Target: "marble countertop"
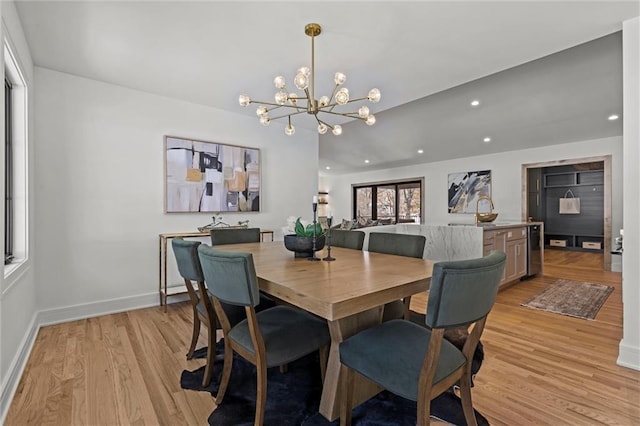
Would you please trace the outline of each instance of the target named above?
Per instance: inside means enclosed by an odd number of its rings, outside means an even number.
[[[448,226],[461,226],[478,227],[486,229],[499,229],[520,227],[525,226],[542,225],[542,222],[518,222],[516,221],[512,222],[508,222],[503,222],[481,223],[476,224],[474,223],[449,223]]]

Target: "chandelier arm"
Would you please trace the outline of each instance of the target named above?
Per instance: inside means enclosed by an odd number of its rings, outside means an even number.
[[[335,95],[337,92],[339,85],[337,84],[336,83],[330,97],[329,98],[329,104],[326,106],[331,108],[330,109],[330,110],[334,110],[332,109],[338,104],[336,103],[331,104],[332,100],[333,100]]]
[[[256,101],[252,101],[252,103],[255,103],[263,105],[271,105],[276,107],[269,110],[267,111],[271,111],[281,107],[291,108],[300,109],[301,107],[299,106],[283,104],[281,106],[281,104],[266,102]],[[296,98],[299,99],[305,99],[303,98]]]
[[[358,112],[343,112],[345,113],[338,112],[334,112],[330,110],[322,110],[319,112],[335,115],[348,117],[355,118],[361,118],[358,116]]]
[[[306,113],[306,110],[301,110],[303,111],[299,111],[288,114],[283,115],[275,117],[270,117],[271,122],[272,121],[282,118],[286,117],[290,117],[294,115],[303,114],[301,113]]]

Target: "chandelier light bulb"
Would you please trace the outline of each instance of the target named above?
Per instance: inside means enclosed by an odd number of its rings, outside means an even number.
[[[260,106],[256,109],[256,113],[259,117],[267,114],[267,108],[264,106]]]
[[[299,68],[297,71],[297,73],[302,74],[306,76],[309,76],[310,74],[310,69],[307,67],[306,66]]]
[[[347,88],[342,88],[336,93],[335,97],[337,105],[344,105],[349,102],[349,93]]]
[[[372,114],[371,114],[366,118],[365,123],[370,126],[371,126],[375,124],[376,120],[375,116]]]
[[[294,82],[295,85],[298,89],[303,90],[307,88],[309,83],[309,79],[307,75],[302,72],[298,72],[295,77]]]
[[[285,134],[289,136],[293,135],[295,133],[295,129],[293,125],[289,123],[285,128]]]
[[[333,134],[337,136],[342,134],[342,127],[339,125],[334,125],[332,131]]]
[[[275,76],[274,83],[275,87],[279,89],[283,89],[285,87],[286,83],[285,78],[282,76],[277,76],[276,78]]]
[[[318,133],[321,134],[325,134],[327,131],[328,127],[323,123],[319,123],[318,128]]]
[[[280,91],[275,94],[275,102],[280,105],[282,105],[286,103],[287,102],[288,94],[288,93],[284,91]]]
[[[319,100],[319,105],[320,107],[324,107],[328,105],[329,103],[329,98],[326,96],[322,96]]]
[[[241,94],[239,97],[239,104],[244,107],[245,106],[249,105],[251,103],[251,99],[248,95],[244,94]]]
[[[381,97],[381,94],[379,89],[375,88],[369,91],[368,98],[370,102],[375,103],[379,102]]]
[[[270,123],[270,118],[266,115],[264,115],[259,118],[259,122],[264,126],[268,126]]]
[[[358,111],[359,117],[365,119],[369,116],[370,112],[369,108],[366,106],[361,106]]]
[[[338,85],[339,85],[343,84],[346,80],[346,75],[340,72],[336,72],[334,78],[335,83]]]

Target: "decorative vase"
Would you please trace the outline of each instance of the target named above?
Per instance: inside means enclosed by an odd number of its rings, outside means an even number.
[[[292,234],[284,235],[284,244],[287,249],[293,252],[296,258],[304,258],[311,257],[313,253],[313,237],[305,237]],[[316,237],[315,251],[319,251],[323,249],[325,244],[325,235]]]

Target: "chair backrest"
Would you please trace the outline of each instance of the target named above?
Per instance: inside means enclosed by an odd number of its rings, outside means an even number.
[[[198,248],[198,252],[205,279],[208,285],[209,292],[222,302],[233,305],[256,307],[260,301],[257,279],[252,254],[248,253],[228,252],[214,249],[202,243]]]
[[[502,252],[494,251],[489,255],[482,258],[458,261],[439,262],[434,265],[430,288],[425,322],[429,328],[446,328],[470,324],[488,315],[494,304],[505,263],[506,255]]]
[[[220,228],[216,229],[211,229],[210,233],[211,237],[211,245],[213,246],[217,245],[245,243],[260,242],[260,228]]]
[[[330,240],[332,246],[354,249],[358,250],[362,250],[363,245],[365,236],[364,232],[352,230],[331,229],[330,234],[331,239]]]
[[[203,282],[204,278],[198,255],[198,246],[202,243],[199,241],[186,240],[179,238],[172,238],[172,246],[177,263],[178,271],[183,278],[192,281],[199,282]]]
[[[368,251],[373,252],[404,256],[408,257],[421,258],[423,257],[426,238],[421,235],[394,233],[369,232]]]

